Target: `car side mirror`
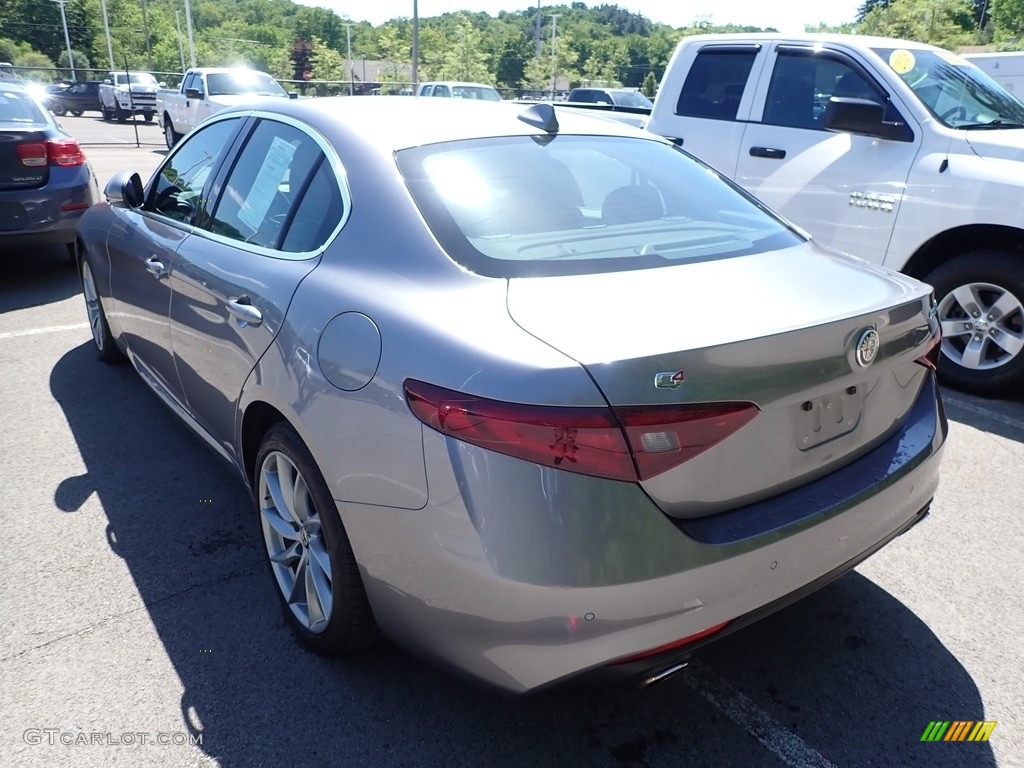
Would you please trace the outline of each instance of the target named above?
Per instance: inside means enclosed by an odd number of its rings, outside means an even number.
[[[297,92],[293,91],[288,93],[289,100],[290,99],[298,99],[299,94]]]
[[[187,98],[198,99],[202,99],[203,97],[202,93],[198,89],[192,88],[185,88],[185,94]]]
[[[826,107],[822,123],[827,130],[859,134],[888,139],[898,139],[903,137],[906,127],[898,123],[884,122],[885,107],[872,100],[843,97],[831,97]]]
[[[144,202],[144,189],[139,173],[124,171],[114,175],[107,184],[104,190],[104,194],[108,202],[115,205],[119,204],[132,209],[141,207]]]
[[[103,84],[111,85],[112,84],[112,80],[109,78],[102,80]]]
[[[159,81],[158,83],[158,87],[161,88],[166,88],[167,86],[166,82],[164,81]]]

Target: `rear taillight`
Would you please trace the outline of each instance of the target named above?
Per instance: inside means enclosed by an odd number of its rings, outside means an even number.
[[[40,167],[48,165],[64,167],[73,167],[83,165],[86,161],[84,155],[78,143],[73,139],[61,139],[42,142],[30,142],[17,145],[16,150],[22,164],[28,167]]]
[[[443,434],[494,451],[540,464],[583,474],[632,482],[643,481],[695,457],[740,428],[759,412],[752,403],[721,403],[666,406],[592,407],[543,406],[509,403],[468,395],[411,379],[405,381],[406,400],[412,412],[424,423]]]

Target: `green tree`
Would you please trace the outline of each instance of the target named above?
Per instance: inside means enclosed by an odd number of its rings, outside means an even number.
[[[970,0],[892,0],[887,7],[877,7],[870,11],[857,26],[857,33],[918,41],[956,50],[973,36],[973,20]]]
[[[653,99],[656,95],[658,84],[653,72],[648,72],[648,73],[644,80],[641,90],[648,98]]]
[[[1011,45],[1002,47],[1014,47],[1013,44],[1020,44],[1024,37],[1024,0],[992,0],[989,12],[991,18],[995,25],[995,38],[1002,43],[1008,43]]]
[[[331,48],[320,38],[314,37],[312,42],[313,48],[310,61],[311,67],[312,79],[337,82],[347,79],[344,60],[339,52]]]
[[[72,49],[72,62],[78,79],[89,79],[83,75],[85,71],[90,69],[91,65],[88,57],[85,53]],[[59,77],[67,79],[71,78],[71,63],[70,65],[67,49],[61,51],[56,63],[61,70]]]
[[[36,51],[29,51],[18,55],[12,63],[24,78],[41,82],[50,82],[53,78],[54,62],[45,55]]]

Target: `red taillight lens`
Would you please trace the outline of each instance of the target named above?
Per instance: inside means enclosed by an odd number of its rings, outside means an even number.
[[[16,151],[21,162],[24,166],[33,167],[39,167],[47,165],[48,162],[46,144],[42,142],[34,142],[20,144],[16,146]]]
[[[739,429],[757,414],[758,409],[751,403],[733,403],[615,408],[543,406],[509,403],[468,395],[411,379],[404,382],[408,406],[420,420],[437,431],[463,441],[531,462],[588,475],[631,482],[647,479],[689,460]]]
[[[82,166],[85,162],[85,157],[78,143],[73,139],[59,139],[61,140],[48,141],[46,145],[48,158],[51,165],[66,167]]]
[[[625,428],[641,480],[649,479],[700,454],[738,430],[757,415],[759,409],[751,403],[739,402],[726,402],[663,407],[619,407],[615,409]]]
[[[43,142],[31,142],[17,145],[16,150],[22,164],[29,167],[39,167],[50,165],[65,167],[73,167],[83,165],[85,161],[85,157],[78,143],[73,139],[61,139]]]
[[[629,663],[666,652],[695,642],[718,632],[726,627],[729,622],[724,622],[694,634],[661,646],[656,647],[617,661],[611,663],[610,666],[620,665]]]

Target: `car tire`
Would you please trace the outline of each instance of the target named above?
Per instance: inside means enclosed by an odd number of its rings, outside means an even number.
[[[102,106],[100,111],[102,116],[103,121],[107,121],[109,122],[112,118],[111,112],[106,106]]]
[[[72,110],[70,111],[72,116],[78,117],[82,116],[83,112],[83,110]]]
[[[301,643],[318,654],[333,656],[354,654],[375,645],[380,637],[353,552],[333,498],[310,452],[291,425],[281,422],[271,428],[264,437],[257,456],[253,486],[259,524],[267,555],[267,562],[288,623]]]
[[[960,255],[938,266],[923,278],[934,287],[943,335],[939,373],[941,382],[957,389],[988,397],[997,397],[1024,391],[1024,259],[1014,253],[996,250],[980,250]]]
[[[143,115],[145,123],[152,123],[154,119],[154,112],[145,112]]]
[[[118,123],[126,123],[128,115],[119,105],[115,105],[114,111],[114,115]]]
[[[98,358],[105,363],[115,364],[124,361],[125,357],[117,346],[109,327],[96,286],[89,262],[84,252],[80,253],[79,268],[89,322]]]
[[[165,140],[168,150],[173,149],[176,144],[180,139],[181,135],[173,129],[173,124],[166,114],[163,119]]]
[[[58,116],[63,116],[67,114],[67,110],[62,107],[51,107],[51,111]]]

